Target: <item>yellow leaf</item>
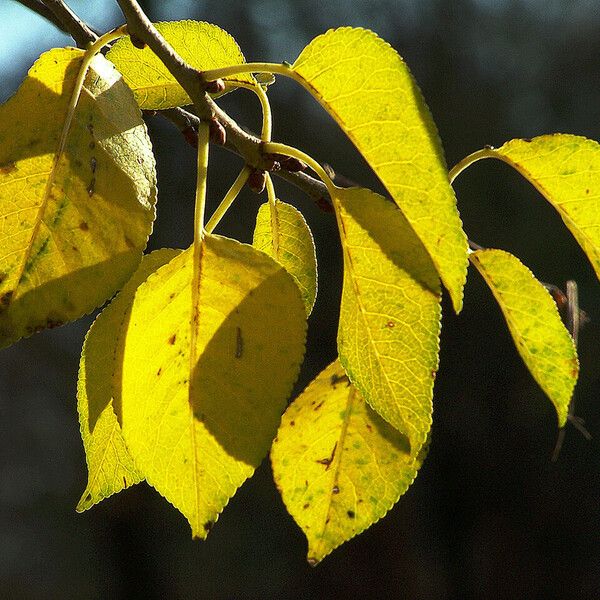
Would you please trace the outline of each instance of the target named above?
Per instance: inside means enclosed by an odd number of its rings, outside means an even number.
[[[122,427],[124,438],[137,466],[151,484],[185,515],[191,525],[193,536],[204,538],[231,496],[254,471],[268,451],[303,357],[306,326],[306,314],[298,289],[290,275],[271,258],[251,247],[219,236],[206,235],[200,248],[199,281],[197,292],[192,289],[194,263],[192,247],[152,274],[136,293],[127,330],[123,361],[122,390]],[[199,305],[193,306],[193,298],[199,298]]]
[[[117,357],[122,357],[124,338],[121,333],[128,321],[135,292],[150,274],[176,256],[180,250],[163,249],[144,256],[136,272],[111,303],[97,318],[89,330],[84,343],[80,364],[77,396],[81,432],[88,468],[88,484],[77,507],[77,512],[82,512],[107,497],[142,480],[144,476],[138,472],[124,442],[116,413],[121,413],[121,394],[120,390],[121,364]]]
[[[354,386],[350,383],[339,362],[335,361],[318,376],[286,410],[271,452],[271,458],[275,480],[287,509],[308,538],[308,562],[315,565],[334,549],[382,518],[406,491],[413,481],[421,464],[424,452],[415,460],[411,455],[407,438],[388,424],[369,407]]]
[[[117,41],[107,54],[107,58],[112,61],[123,75],[126,82],[133,91],[139,106],[144,109],[163,109],[191,104],[190,98],[157,56],[147,47],[141,50],[133,46],[129,38],[125,37]],[[244,63],[245,59],[238,45],[232,36],[217,26],[203,22],[185,20],[172,22],[155,23],[157,29],[186,63],[200,71]],[[253,76],[249,74],[241,74],[225,78],[226,85],[236,82],[255,83]]]
[[[598,277],[600,277],[600,178],[600,145],[596,142],[583,137],[565,134],[543,135],[529,140],[513,139],[497,149],[491,149],[489,153],[512,166],[531,182],[555,208],[590,260]]]
[[[93,60],[61,153],[61,139],[75,80],[81,65],[82,51],[68,48],[51,50],[41,56],[14,97],[0,107],[0,348],[36,331],[78,318],[101,304],[125,283],[138,264],[152,227],[156,191],[154,161],[151,145],[138,108],[131,93],[114,67],[100,55]]]
[[[408,68],[395,50],[371,31],[347,27],[329,31],[315,39],[302,51],[292,68],[304,81],[306,87],[340,125],[381,180],[429,253],[444,284],[450,293],[456,311],[460,311],[467,266],[467,240],[462,228],[437,131],[425,102]]]
[[[559,427],[564,426],[573,391],[577,381],[579,368],[576,348],[560,317],[555,303],[548,291],[516,257],[505,251],[490,249],[473,252],[470,256],[471,261],[479,271],[492,291],[504,315],[518,351],[532,375],[553,403],[557,411]]]
[[[271,212],[269,203],[265,203],[259,208],[253,240],[253,246],[271,256],[284,267],[291,274],[299,288],[307,311],[307,316],[311,313],[315,300],[317,289],[317,268],[314,241],[311,232],[302,215],[296,208],[286,203],[276,200],[275,210]]]
[[[413,458],[417,455],[427,438],[431,423],[433,384],[438,365],[440,318],[440,289],[438,276],[429,256],[400,211],[389,201],[365,188],[335,189],[333,201],[338,218],[344,257],[344,277],[338,338],[339,358],[351,380],[374,409],[393,426],[408,437]]]

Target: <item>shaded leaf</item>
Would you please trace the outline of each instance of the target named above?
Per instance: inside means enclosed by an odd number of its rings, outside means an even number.
[[[438,276],[428,254],[400,211],[390,202],[365,188],[335,189],[333,201],[338,218],[344,257],[344,277],[338,338],[340,360],[350,379],[373,408],[393,426],[408,437],[413,458],[417,455],[427,438],[431,423],[433,384],[438,365],[440,321],[440,289]]]
[[[518,351],[532,375],[553,403],[557,411],[559,427],[564,426],[573,392],[578,376],[579,368],[576,349],[572,339],[561,319],[554,301],[547,290],[515,256],[502,250],[487,249],[474,252],[469,256],[492,291],[503,313]]]
[[[306,326],[306,313],[298,289],[290,275],[271,258],[251,247],[226,238],[206,235],[200,249],[199,282],[197,291],[192,290],[194,264],[193,249],[189,249],[151,275],[137,290],[127,330],[123,361],[122,390],[122,429],[125,440],[138,468],[149,482],[188,518],[194,536],[204,538],[231,496],[253,472],[268,451],[303,357]]]
[[[187,94],[157,56],[147,47],[141,50],[133,46],[129,37],[123,37],[116,42],[107,54],[107,58],[112,61],[123,75],[126,82],[133,91],[139,106],[144,109],[164,109],[191,104],[191,100]],[[216,25],[189,20],[171,22],[155,23],[157,29],[187,64],[199,70],[206,70],[244,63],[245,59],[234,38]],[[236,81],[248,83],[256,83],[251,74],[241,74],[224,78],[226,85]],[[231,89],[230,85],[225,90]]]
[[[156,193],[154,159],[144,123],[131,93],[114,67],[100,55],[93,60],[61,153],[61,139],[75,80],[81,66],[82,51],[67,48],[51,50],[40,57],[15,95],[0,107],[0,348],[38,330],[76,319],[100,305],[125,283],[139,262],[152,226]]]
[[[335,361],[318,376],[287,409],[271,451],[271,458],[275,480],[287,509],[308,538],[308,561],[314,565],[341,544],[358,534],[383,517],[412,483],[424,457],[412,458],[407,438],[388,424],[371,409],[348,379],[339,362]]]
[[[517,139],[511,140],[499,148],[489,150],[490,154],[512,166],[531,182],[555,208],[586,254],[594,267],[596,274],[600,277],[600,145],[596,142],[583,137],[565,134],[542,135],[531,140]]]
[[[116,413],[121,411],[121,364],[119,359],[123,352],[124,338],[122,331],[128,321],[135,292],[141,283],[153,272],[176,256],[180,250],[161,249],[145,256],[137,270],[120,292],[95,320],[87,334],[83,347],[80,363],[77,397],[80,426],[88,468],[88,483],[77,507],[77,512],[82,512],[107,497],[143,480],[143,475],[138,472],[124,442]]]
[[[394,49],[371,31],[347,27],[329,31],[313,40],[302,52],[292,68],[304,81],[307,88],[339,124],[381,180],[402,211],[430,255],[444,284],[450,293],[456,312],[461,309],[467,265],[467,240],[462,228],[453,191],[449,183],[445,160],[435,125],[423,98],[408,68]]]
[[[275,211],[271,212],[269,202],[265,203],[259,208],[253,240],[253,246],[271,256],[284,267],[291,274],[299,288],[307,311],[308,316],[311,312],[314,304],[317,291],[317,268],[314,241],[310,230],[301,213],[294,207],[277,199],[275,206]],[[273,235],[273,230],[277,230],[277,235]]]

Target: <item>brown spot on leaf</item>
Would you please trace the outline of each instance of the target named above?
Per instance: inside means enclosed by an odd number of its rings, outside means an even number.
[[[11,162],[4,165],[0,166],[0,174],[6,175],[18,170],[18,167],[17,167],[15,162]]]
[[[171,335],[168,340],[168,344],[173,345],[175,344],[176,339],[176,335],[175,333]]]
[[[328,470],[330,466],[333,461],[337,447],[337,442],[336,442],[329,457],[315,461],[319,464],[321,464],[326,466],[326,470]]]
[[[347,515],[350,519],[354,519],[355,517],[356,516],[354,511],[350,510],[347,511]]]
[[[366,423],[366,427],[369,432],[372,432],[372,426],[368,423]]]
[[[529,143],[533,142],[532,141],[532,139],[530,138],[522,138],[524,142]]]
[[[303,505],[303,509],[308,509],[310,505],[310,503],[307,503]]]
[[[160,367],[157,372],[156,375],[157,377],[161,375],[162,371],[162,367]]]
[[[203,524],[203,527],[206,532],[210,532],[210,531],[214,525],[214,521],[210,521],[210,520]]]
[[[318,560],[316,558],[310,557],[308,558],[307,559],[307,563],[310,565],[308,566],[314,567],[318,564]]]
[[[340,376],[333,374],[330,379],[330,384],[335,387],[336,385],[337,384],[341,382],[346,382],[348,386],[350,383],[348,378],[345,374]]]
[[[81,221],[79,224],[79,229],[82,231],[87,231],[89,230],[89,226],[86,221]]]
[[[10,305],[14,291],[13,290],[5,292],[1,297],[0,295],[0,307],[5,308],[6,308]]]
[[[336,484],[332,489],[332,494],[338,494],[340,493],[340,489]]]
[[[395,327],[395,323],[391,320],[387,322],[386,325],[389,328],[393,328]]]
[[[315,411],[319,410],[324,403],[324,401],[322,401],[317,405],[315,406],[313,410]]]
[[[295,421],[291,420],[293,421],[290,421],[290,426],[293,427],[295,426]]]
[[[586,189],[585,192],[587,194],[589,194],[590,190],[588,189]]]

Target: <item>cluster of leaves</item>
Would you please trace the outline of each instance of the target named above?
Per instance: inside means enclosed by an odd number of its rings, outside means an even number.
[[[191,66],[224,79],[226,92],[245,86],[264,98],[268,87],[252,72],[274,72],[292,77],[322,104],[360,151],[388,190],[392,201],[364,188],[338,188],[315,161],[296,149],[270,142],[269,126],[263,129],[265,151],[284,153],[307,162],[326,183],[337,221],[345,263],[338,337],[339,356],[285,409],[303,359],[307,321],[317,292],[317,269],[311,232],[297,208],[276,199],[272,181],[267,180],[268,201],[259,209],[252,246],[204,231],[202,209],[194,244],[186,250],[164,249],[142,256],[153,223],[156,188],[153,152],[140,111],[190,105],[189,97],[154,53],[123,37],[102,57],[97,43],[88,51],[58,48],[41,55],[15,96],[0,108],[0,347],[38,331],[77,319],[120,291],[94,322],[84,342],[77,397],[90,479],[77,508],[81,511],[144,479],[186,516],[196,537],[204,538],[231,497],[270,451],[274,477],[287,509],[309,538],[308,560],[314,565],[335,548],[383,517],[412,483],[426,454],[431,426],[433,385],[438,366],[441,284],[448,290],[456,311],[460,311],[469,260],[481,273],[500,305],[518,349],[531,372],[556,407],[560,427],[564,424],[578,373],[577,351],[548,291],[517,258],[502,250],[469,250],[450,180],[476,159],[491,157],[506,161],[532,182],[556,209],[600,273],[600,229],[595,208],[599,192],[600,147],[595,142],[571,135],[549,135],[482,150],[449,175],[433,120],[407,66],[393,49],[369,30],[347,28],[332,30],[310,42],[293,64],[249,66],[233,38],[214,25],[189,21],[158,24],[161,33]],[[198,203],[205,187],[208,136],[199,136]]]

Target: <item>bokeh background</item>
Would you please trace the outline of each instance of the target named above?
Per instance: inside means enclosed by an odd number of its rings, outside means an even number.
[[[429,456],[413,486],[385,519],[311,569],[305,562],[306,543],[277,495],[267,462],[235,496],[205,542],[192,542],[187,522],[148,485],[135,486],[80,516],[73,510],[86,482],[85,460],[78,429],[75,395],[80,346],[92,318],[25,340],[0,353],[0,598],[126,599],[137,598],[267,599],[352,598],[478,599],[525,598],[597,599],[600,595],[600,371],[600,287],[586,259],[549,205],[524,181],[504,164],[485,160],[464,173],[455,185],[468,236],[484,245],[512,250],[543,280],[563,286],[566,279],[578,280],[581,305],[591,318],[579,341],[582,373],[577,390],[577,411],[594,437],[589,443],[571,427],[558,463],[549,462],[557,433],[554,411],[520,362],[496,305],[476,272],[470,272],[464,311],[455,317],[445,301],[440,372],[436,383],[433,434]],[[499,145],[508,139],[561,131],[600,139],[600,11],[596,0],[356,0],[157,1],[142,3],[153,20],[193,18],[217,23],[235,36],[249,60],[292,61],[311,39],[331,27],[350,25],[372,28],[398,49],[414,72],[436,120],[450,166],[485,144]],[[270,90],[275,118],[274,139],[296,145],[364,185],[379,186],[362,159],[316,102],[289,81],[278,81]],[[341,279],[341,258],[332,216],[319,211],[297,190],[276,181],[279,196],[304,211],[315,236],[320,264],[320,294],[310,324],[307,359],[298,385],[299,390],[335,356],[335,331]],[[158,157],[159,209],[151,247],[186,247],[192,239],[194,153],[170,124],[157,117],[147,120]],[[42,50],[70,43],[68,38],[12,0],[0,0],[0,100],[8,99]],[[239,159],[217,148],[210,157],[210,207],[216,206],[241,166]],[[73,1],[69,4],[99,32],[123,22],[114,0]],[[219,231],[249,242],[257,206],[263,200],[248,191]],[[259,129],[259,110],[253,97],[241,91],[223,98],[223,106],[248,127]]]

